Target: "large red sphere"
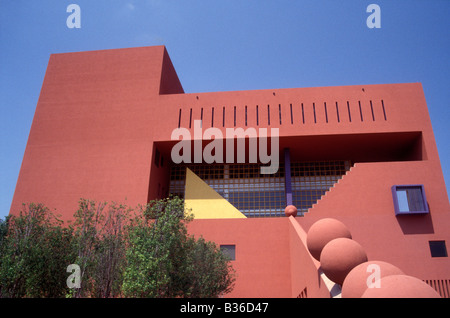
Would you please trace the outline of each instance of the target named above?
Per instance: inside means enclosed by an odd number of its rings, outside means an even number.
[[[331,218],[324,218],[314,223],[310,228],[307,234],[307,247],[310,253],[316,260],[320,261],[320,257],[322,250],[327,243],[334,239],[339,238],[352,238],[351,234],[347,227],[341,222],[335,219]]]
[[[440,296],[432,287],[421,280],[415,277],[404,275],[391,275],[380,279],[380,288],[367,288],[365,292],[363,293],[362,298],[440,298]]]
[[[360,244],[353,240],[348,238],[337,238],[326,244],[322,251],[320,258],[321,267],[325,275],[332,281],[340,285],[342,285],[347,275],[353,268],[362,263],[367,262],[367,257],[366,253]]]
[[[296,217],[297,215],[297,208],[293,205],[288,205],[287,207],[286,205],[285,211],[285,215],[289,217],[290,216],[292,216]]]
[[[399,268],[389,263],[381,261],[369,261],[358,265],[350,271],[343,282],[341,294],[342,298],[360,298],[369,286],[379,286],[376,284],[380,283],[379,279],[392,275],[400,275],[404,274]]]

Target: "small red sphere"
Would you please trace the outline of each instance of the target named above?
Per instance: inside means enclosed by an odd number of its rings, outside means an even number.
[[[293,205],[290,205],[286,206],[285,210],[285,214],[287,217],[292,216],[296,217],[297,215],[297,208]]]

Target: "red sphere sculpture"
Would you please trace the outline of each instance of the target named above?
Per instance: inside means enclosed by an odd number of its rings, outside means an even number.
[[[340,285],[342,285],[347,275],[353,268],[362,263],[367,262],[367,257],[366,253],[360,244],[353,240],[348,238],[337,238],[326,244],[322,251],[320,258],[321,267],[325,275],[332,281]]]
[[[389,263],[381,261],[369,261],[360,264],[353,268],[348,274],[343,282],[341,296],[343,298],[361,298],[368,287],[377,288],[375,287],[380,286],[381,278],[393,275],[403,275],[404,273],[397,267]]]
[[[432,287],[421,280],[415,277],[404,275],[391,275],[380,279],[380,284],[379,288],[367,288],[361,298],[440,298],[440,296]]]
[[[338,238],[352,238],[351,234],[347,227],[341,222],[335,219],[331,218],[324,218],[314,223],[310,228],[307,234],[307,247],[310,253],[316,260],[320,261],[320,255],[324,246],[332,240]]]
[[[293,205],[290,205],[286,206],[285,210],[285,214],[287,217],[292,216],[296,217],[297,215],[297,208]]]

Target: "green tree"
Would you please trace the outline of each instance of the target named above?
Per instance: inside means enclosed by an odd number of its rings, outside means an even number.
[[[7,235],[9,226],[9,222],[10,216],[8,216],[4,219],[6,220],[0,219],[0,252],[4,242],[6,242]],[[0,256],[1,258],[1,254]]]
[[[123,205],[114,203],[108,206],[108,210],[105,214],[104,221],[99,232],[99,239],[94,257],[96,266],[92,276],[94,283],[92,296],[104,298],[115,297],[121,295],[121,290],[123,278],[123,274],[125,267],[125,230],[129,221],[128,216],[130,209]]]
[[[158,200],[150,202],[144,211],[142,217],[136,217],[129,230],[127,256],[127,267],[124,274],[123,289],[124,296],[131,297],[216,297],[231,290],[234,280],[234,272],[228,263],[227,259],[213,243],[207,243],[203,239],[197,240],[187,234],[186,223],[192,220],[192,216],[184,208],[184,201],[178,198]]]
[[[124,205],[101,203],[83,199],[79,200],[79,207],[74,216],[74,223],[67,226],[45,207],[41,204],[24,205],[19,215],[9,217],[4,221],[0,219],[0,297],[201,297],[216,297],[231,290],[234,282],[234,272],[227,259],[214,243],[188,236],[186,225],[193,218],[184,208],[184,201],[178,198],[153,201],[137,210],[135,217],[129,218],[132,210]],[[71,264],[77,264],[80,268],[81,288],[69,289],[66,284],[68,276],[67,267]]]
[[[187,283],[183,292],[184,296],[193,298],[216,297],[231,292],[234,286],[235,277],[234,276],[234,271],[227,256],[222,253],[219,247],[213,242],[206,241],[201,236],[197,241],[193,237],[189,238],[186,250],[187,265],[185,275],[187,279]]]
[[[108,206],[106,202],[97,204],[96,202],[91,200],[81,199],[79,202],[79,208],[75,214],[74,233],[74,247],[76,255],[75,264],[80,265],[81,275],[81,288],[77,289],[73,291],[73,297],[101,297],[103,298],[120,296],[125,260],[125,248],[124,231],[128,222],[128,213],[131,210],[124,205],[118,205],[114,202]]]
[[[81,288],[73,289],[73,297],[77,298],[90,296],[93,288],[93,281],[91,278],[95,272],[96,263],[95,262],[95,254],[99,241],[98,230],[102,221],[103,213],[106,203],[95,204],[97,203],[91,200],[81,199],[79,202],[79,207],[74,216],[75,219],[73,227],[74,234],[73,241],[73,246],[76,256],[74,263],[80,267],[80,272]]]
[[[28,205],[24,205],[24,209],[16,216],[11,216],[7,223],[7,235],[3,237],[0,249],[0,297],[63,297],[67,291],[65,280],[65,269],[72,255],[70,250],[72,235],[69,229],[63,228],[60,221],[43,205],[32,203]]]

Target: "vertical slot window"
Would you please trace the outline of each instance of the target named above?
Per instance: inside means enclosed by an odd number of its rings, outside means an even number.
[[[256,105],[256,119],[257,127],[259,124],[259,107],[260,106]]]
[[[384,102],[385,101],[381,100],[383,113],[385,121],[387,120],[386,112]]]
[[[225,107],[223,107],[223,127],[225,127]]]
[[[281,107],[281,105],[280,103],[278,109],[279,107],[279,123],[281,126],[282,122]]]
[[[212,112],[211,123],[211,127],[214,127],[214,107],[212,107]]]
[[[337,118],[338,124],[340,122],[339,111],[338,102],[336,102],[336,108]]]
[[[203,118],[203,108],[201,108],[200,124],[201,129],[202,128]]]
[[[316,114],[315,103],[313,103],[313,109],[314,119],[314,123],[316,123]]]
[[[324,102],[324,109],[325,113],[326,123],[328,123],[328,119],[327,108],[326,102]]]
[[[234,127],[236,127],[236,106],[234,106]]]
[[[181,117],[182,111],[180,107],[179,112],[178,127],[179,128],[180,128],[181,122]]]
[[[303,103],[301,103],[302,117],[302,121],[304,125],[305,123],[304,108],[304,107]]]
[[[292,103],[290,105],[290,112],[291,120],[291,124],[293,124],[293,116]]]
[[[189,124],[189,128],[191,128],[192,120],[192,108],[190,108],[190,115]]]
[[[349,120],[349,122],[352,122],[351,113],[349,103],[349,101],[347,101],[347,105]]]
[[[247,126],[247,104],[245,107],[245,126]]]
[[[268,125],[270,125],[270,105],[267,105],[267,109],[268,119]]]
[[[359,109],[360,113],[360,117],[362,123],[363,121],[363,117],[361,105],[360,101],[358,101]]]
[[[375,119],[373,107],[372,100],[370,100],[370,104],[372,116],[373,121],[375,121]]]

